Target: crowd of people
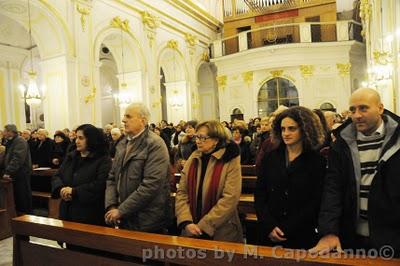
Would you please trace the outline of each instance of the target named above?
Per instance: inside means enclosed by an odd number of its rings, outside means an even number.
[[[16,209],[22,213],[31,213],[30,171],[37,167],[59,168],[52,181],[52,197],[61,198],[60,218],[71,221],[165,234],[175,219],[180,235],[216,240],[243,242],[243,233],[238,208],[242,185],[241,164],[256,164],[257,180],[254,196],[258,227],[258,244],[263,245],[307,249],[314,253],[324,254],[333,250],[340,251],[344,248],[359,248],[370,249],[390,245],[398,257],[400,250],[400,181],[398,177],[400,154],[400,118],[383,107],[378,93],[371,89],[359,89],[352,94],[349,103],[349,111],[340,115],[331,111],[311,110],[305,107],[280,107],[268,117],[255,118],[248,121],[181,121],[176,127],[164,120],[158,125],[150,124],[150,112],[142,103],[133,103],[126,108],[122,129],[110,124],[101,129],[89,124],[81,125],[73,130],[56,131],[53,141],[45,129],[18,132],[16,125],[6,125],[0,136],[0,168],[2,179],[14,183]],[[181,177],[177,189],[174,209],[170,197],[171,176],[175,172],[181,172]]]

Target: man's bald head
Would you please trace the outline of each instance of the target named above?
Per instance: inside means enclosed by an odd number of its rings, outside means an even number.
[[[357,130],[366,135],[369,135],[376,131],[377,128],[381,125],[382,121],[381,115],[383,114],[384,108],[379,95],[376,91],[370,88],[362,88],[357,90],[351,95],[350,100],[350,108],[351,116],[353,123],[356,127]]]
[[[381,104],[382,104],[380,95],[379,94],[376,90],[369,88],[360,88],[353,92],[350,98],[350,104],[353,98],[354,99],[361,99],[370,101],[378,105]]]

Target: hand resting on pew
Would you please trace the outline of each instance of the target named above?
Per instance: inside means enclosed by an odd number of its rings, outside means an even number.
[[[185,230],[189,233],[195,236],[199,236],[202,235],[202,231],[201,230],[198,226],[197,224],[192,223],[190,224],[189,224],[185,226]]]
[[[121,214],[117,207],[116,209],[115,207],[111,209],[105,214],[105,220],[106,224],[114,226],[118,226],[120,224]]]
[[[314,254],[325,255],[332,251],[337,251],[335,252],[343,253],[344,252],[341,247],[340,239],[336,235],[330,234],[325,236],[320,239],[316,246],[309,250],[309,253]]]

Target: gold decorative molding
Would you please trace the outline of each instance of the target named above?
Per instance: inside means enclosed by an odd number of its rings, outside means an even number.
[[[206,51],[202,53],[201,60],[207,62],[209,62],[210,58],[209,57],[209,53]]]
[[[189,54],[192,55],[194,54],[195,50],[195,45],[196,45],[198,41],[196,37],[196,36],[193,35],[189,33],[185,33],[185,40],[187,44],[189,50]]]
[[[250,84],[253,80],[253,71],[249,71],[242,73],[242,77],[244,82],[248,84]]]
[[[337,68],[339,72],[340,77],[341,76],[348,76],[350,73],[351,67],[351,63],[337,63],[336,66],[337,64]]]
[[[368,0],[360,0],[360,13],[359,13],[363,27],[362,32],[361,30],[361,35],[365,37],[366,31],[367,29],[368,31],[368,27],[370,20],[372,9],[372,7]]]
[[[301,74],[304,78],[312,76],[314,72],[315,68],[313,65],[300,65],[300,70]]]
[[[227,76],[225,75],[221,75],[223,76],[217,76],[216,79],[218,85],[218,89],[219,88],[223,90],[226,86],[227,82]]]
[[[78,3],[77,7],[77,11],[81,14],[80,20],[81,20],[82,31],[85,32],[86,18],[90,13],[90,9],[88,8],[81,7]]]
[[[142,21],[145,26],[151,29],[155,29],[159,27],[161,22],[159,18],[153,15],[146,11],[141,11],[140,13],[142,17]]]
[[[392,62],[392,56],[390,52],[382,51],[384,52],[377,51],[373,51],[373,56],[375,63],[382,65],[386,65]]]
[[[129,20],[125,19],[123,22],[119,16],[117,16],[113,18],[110,23],[110,26],[121,29],[122,30],[126,32],[130,32],[129,24]]]
[[[92,88],[92,92],[88,95],[84,97],[84,100],[86,104],[87,104],[92,101],[94,101],[96,94],[96,87],[93,86]]]
[[[177,50],[178,48],[178,44],[177,40],[169,40],[167,44],[167,47],[171,49]]]
[[[150,48],[151,46],[152,48],[156,35],[156,29],[160,26],[161,22],[159,18],[153,15],[146,11],[141,11],[140,13],[142,17],[142,22],[144,26],[144,28],[147,34],[146,34],[149,41]]]
[[[185,37],[186,43],[190,46],[195,46],[197,42],[197,40],[196,36],[193,35],[189,33],[185,33]]]
[[[270,73],[274,78],[281,77],[284,71],[285,70],[273,70],[275,71],[270,71]]]

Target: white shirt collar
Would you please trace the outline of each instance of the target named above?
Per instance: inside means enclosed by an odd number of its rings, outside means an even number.
[[[139,133],[133,136],[129,135],[127,135],[127,140],[130,141],[131,141],[138,138],[145,130],[146,128],[145,126]]]

